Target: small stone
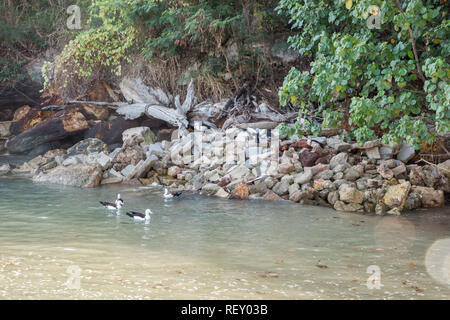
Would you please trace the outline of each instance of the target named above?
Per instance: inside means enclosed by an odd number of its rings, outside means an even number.
[[[263,182],[258,182],[253,185],[249,185],[248,187],[250,195],[251,194],[262,194],[266,193],[267,189],[267,187],[265,183]]]
[[[168,168],[167,175],[171,176],[172,177],[176,177],[180,172],[181,174],[181,169],[177,166],[173,166]]]
[[[289,189],[289,184],[286,182],[281,182],[281,181],[276,184],[275,185],[272,189],[272,191],[281,196],[287,194]]]
[[[280,173],[284,174],[288,174],[294,171],[295,169],[294,165],[290,163],[283,163],[279,165],[278,170]]]
[[[356,181],[361,175],[360,171],[358,171],[355,167],[351,167],[351,168],[346,169],[344,175],[344,179],[350,181]]]
[[[410,211],[419,208],[421,205],[422,204],[421,197],[418,193],[412,192],[410,192],[410,193],[407,197],[405,202],[404,209]]]
[[[327,199],[328,203],[329,203],[334,206],[334,205],[339,199],[339,192],[337,191],[333,191],[328,194]]]
[[[350,150],[352,146],[351,145],[351,144],[343,142],[339,137],[340,136],[332,136],[334,137],[327,138],[326,142],[329,147],[332,148],[338,152],[342,152]]]
[[[325,181],[324,179],[316,179],[318,180],[314,180],[313,185],[314,190],[319,191],[323,190],[324,189],[324,185]]]
[[[325,170],[316,174],[314,178],[319,179],[321,179],[328,180],[332,178],[334,174],[332,170]]]
[[[249,193],[249,191],[247,185],[243,183],[242,183],[238,185],[237,185],[235,189],[233,190],[231,194],[233,198],[239,199],[243,200],[248,199]]]
[[[219,191],[220,188],[221,190],[221,187],[220,187],[216,184],[209,183],[209,184],[204,185],[202,189],[201,188],[202,193],[208,195],[212,195]]]
[[[265,185],[266,183],[267,188],[272,189],[272,187],[279,181],[273,177],[269,177],[271,176],[267,177],[264,181]]]
[[[291,195],[297,191],[299,191],[299,185],[295,183],[293,183],[293,184],[289,186],[289,194]]]
[[[131,164],[127,166],[122,170],[121,169],[121,174],[126,177],[134,170],[136,166]],[[141,160],[142,162],[144,161],[142,160]]]
[[[269,189],[263,197],[263,200],[282,200],[282,198],[272,191],[270,190]]]
[[[369,159],[381,159],[381,157],[380,152],[378,147],[372,147],[374,148],[366,149],[366,155],[367,155]]]
[[[117,184],[122,182],[122,179],[117,177],[110,177],[112,178],[103,179],[101,182],[102,185],[113,184]]]
[[[8,174],[11,170],[11,168],[9,164],[5,164],[1,166],[0,167],[0,176]]]
[[[229,174],[232,180],[240,179],[246,176],[250,173],[250,170],[244,165],[238,165],[240,166],[236,166],[230,170],[229,170],[228,174]]]
[[[220,188],[215,194],[215,196],[222,198],[229,198],[230,196],[231,195],[222,188]]]
[[[387,146],[382,146],[384,147],[380,147],[379,151],[381,159],[384,160],[391,159],[393,156],[393,152],[392,148],[391,148]]]
[[[385,215],[387,211],[387,206],[383,203],[378,203],[377,205],[376,203],[375,209],[375,213],[378,215]]]
[[[400,165],[392,169],[392,172],[394,175],[396,177],[403,173],[406,173],[407,171],[406,167],[402,162]]]
[[[305,168],[305,171],[294,176],[294,183],[301,184],[299,185],[305,184],[311,181],[312,177],[313,177],[312,170]]]
[[[339,165],[343,165],[342,166],[346,164],[348,159],[348,154],[344,152],[342,152],[332,157],[329,163],[330,167],[331,171]],[[337,172],[336,170],[335,172]]]

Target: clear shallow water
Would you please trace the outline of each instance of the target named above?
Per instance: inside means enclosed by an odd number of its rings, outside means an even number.
[[[114,185],[93,189],[83,189],[54,185],[34,184],[28,179],[0,177],[0,299],[320,299],[450,299],[450,216],[447,209],[417,212],[400,217],[381,217],[337,212],[330,209],[293,204],[289,202],[233,201],[186,193],[181,199],[163,200],[161,189]],[[101,207],[98,200],[113,201],[119,191],[126,204],[119,216]],[[126,210],[143,211],[149,207],[154,212],[150,224],[136,223],[125,215]],[[380,271],[380,288],[368,289],[368,266]]]

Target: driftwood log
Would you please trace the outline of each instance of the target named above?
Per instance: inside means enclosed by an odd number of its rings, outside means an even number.
[[[265,121],[270,121],[277,123],[289,121],[297,117],[297,112],[283,114],[275,112],[264,103],[257,105],[256,98],[251,95],[251,86],[246,82],[239,91],[227,101],[216,103],[205,101],[197,104],[197,100],[195,96],[193,80],[189,83],[185,100],[181,104],[179,95],[172,99],[172,96],[165,94],[161,89],[148,87],[139,78],[124,78],[120,84],[120,89],[127,102],[105,102],[83,101],[68,101],[69,104],[86,104],[101,105],[113,109],[127,120],[134,120],[144,115],[161,120],[184,131],[190,126],[193,127],[196,122],[200,122],[204,125],[213,128],[221,127],[225,129],[233,125],[238,125],[246,122]]]

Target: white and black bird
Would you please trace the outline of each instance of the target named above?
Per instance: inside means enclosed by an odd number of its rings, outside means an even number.
[[[164,198],[168,199],[166,198],[171,198],[180,196],[182,193],[181,191],[175,192],[169,192],[167,187],[166,189],[165,187]]]
[[[153,212],[149,209],[146,209],[144,214],[138,212],[130,211],[132,212],[128,212],[125,214],[132,218],[136,221],[148,221],[150,220],[150,216],[152,213]]]
[[[121,198],[119,193],[115,202],[115,203],[106,202],[100,201],[101,204],[106,208],[110,210],[116,210],[121,209],[124,203],[124,202]]]

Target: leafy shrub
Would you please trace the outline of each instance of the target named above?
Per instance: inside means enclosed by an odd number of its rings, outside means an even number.
[[[448,7],[444,1],[431,1],[409,0],[394,1],[362,0],[357,1],[339,0],[330,2],[317,0],[304,1],[298,0],[281,0],[277,9],[280,13],[288,16],[294,30],[299,31],[289,39],[290,45],[304,55],[310,55],[314,58],[310,70],[301,72],[294,68],[287,75],[279,92],[281,105],[291,104],[299,108],[299,117],[316,117],[297,127],[301,130],[317,132],[319,122],[324,127],[335,127],[342,126],[349,129],[349,136],[361,143],[381,136],[386,143],[404,140],[418,148],[421,142],[433,142],[437,134],[442,134],[450,130],[449,84],[450,68],[448,61],[449,55],[449,30]],[[378,12],[382,28],[369,29],[367,22],[369,16]],[[372,9],[371,5],[377,5],[380,10]]]

